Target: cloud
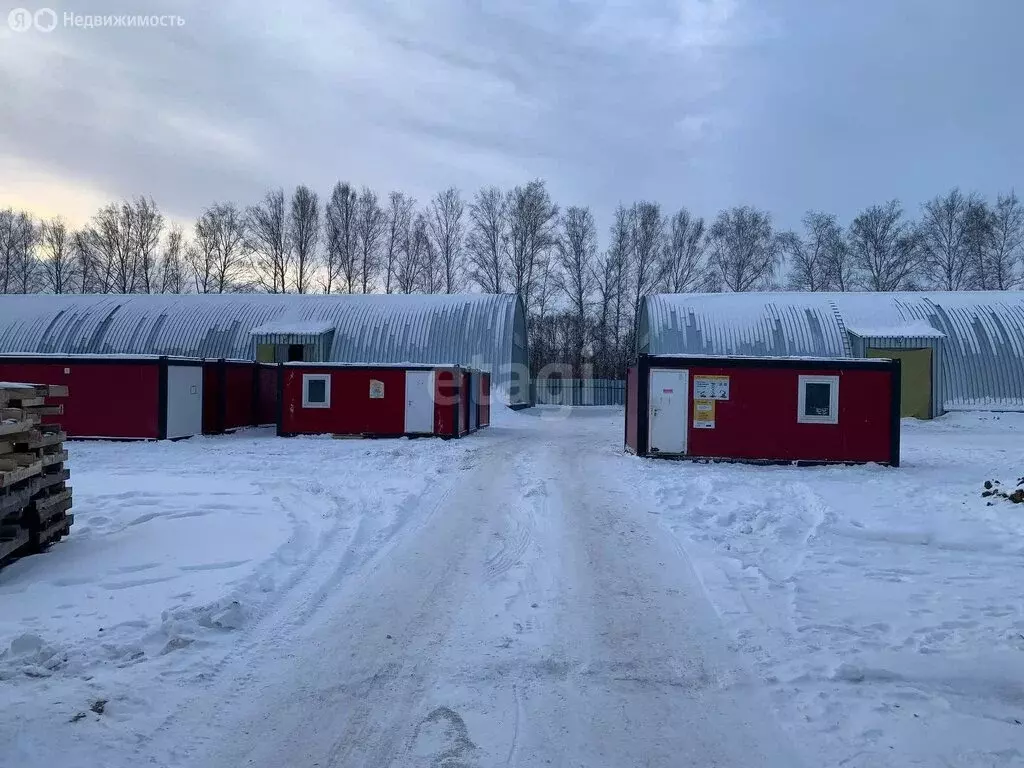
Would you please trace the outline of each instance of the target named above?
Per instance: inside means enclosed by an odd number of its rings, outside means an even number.
[[[616,202],[649,199],[710,215],[723,206],[748,203],[770,209],[784,225],[795,224],[805,208],[824,207],[847,218],[863,205],[898,195],[910,206],[957,183],[992,195],[1024,177],[1024,160],[1016,134],[1024,109],[1017,92],[1014,32],[1024,24],[1024,5],[1007,3],[981,14],[958,0],[910,0],[903,4],[809,4],[800,0],[523,0],[395,2],[384,0],[308,0],[284,4],[265,0],[177,1],[168,10],[186,19],[182,28],[57,29],[48,34],[0,30],[0,152],[6,197],[34,207],[63,199],[76,208],[136,194],[152,195],[171,216],[193,217],[214,200],[255,201],[271,186],[311,185],[325,195],[339,178],[385,192],[400,188],[423,200],[453,183],[469,194],[484,184],[507,186],[543,176],[561,204],[590,204],[605,222]],[[87,9],[94,14],[133,14],[139,5],[128,0],[101,0]]]
[[[713,113],[708,103],[724,63],[719,53],[739,12],[734,0],[635,3],[619,2],[494,2],[484,6],[440,0],[428,4],[316,0],[290,4],[231,1],[174,5],[184,27],[59,29],[49,34],[6,32],[0,43],[0,91],[9,94],[13,107],[0,125],[0,153],[19,161],[8,177],[16,188],[42,177],[95,196],[96,206],[110,198],[150,193],[173,215],[194,215],[215,199],[255,200],[270,186],[309,183],[326,193],[339,177],[380,189],[404,188],[422,199],[453,183],[470,191],[484,184],[512,185],[540,175],[573,201],[609,206],[636,186],[622,172],[628,165],[645,175],[660,155],[683,164],[704,140]],[[91,14],[136,13],[138,5],[121,0],[90,10]]]

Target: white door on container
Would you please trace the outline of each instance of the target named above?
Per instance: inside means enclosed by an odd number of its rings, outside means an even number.
[[[650,372],[649,417],[649,452],[665,454],[685,454],[687,450],[688,416],[688,371],[684,370],[651,368]]]
[[[202,398],[203,382],[203,367],[199,365],[190,366],[180,365],[170,365],[167,369],[166,438],[171,439],[193,436],[202,433],[203,402]]]
[[[405,434],[434,434],[434,371],[408,370],[406,374]]]

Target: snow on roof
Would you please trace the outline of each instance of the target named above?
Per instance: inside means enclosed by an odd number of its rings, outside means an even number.
[[[762,360],[766,361],[779,360],[790,360],[812,362],[825,362],[832,363],[868,359],[872,361],[885,360],[885,358],[852,358],[848,356],[821,356],[799,355],[734,355],[700,354],[678,353],[674,354],[659,354],[652,357],[656,359],[667,358],[675,359],[716,360]]]
[[[934,403],[969,403],[983,397],[1014,401],[1024,410],[1024,291],[966,291],[962,292],[822,293],[793,292],[729,294],[658,294],[645,297],[640,307],[639,351],[654,354],[702,354],[850,357],[857,353],[860,334],[897,339],[908,335],[942,339]]]
[[[324,368],[377,368],[388,369],[392,368],[399,369],[417,368],[421,369],[428,368],[454,368],[460,365],[455,363],[432,363],[428,364],[412,362],[384,363],[368,362],[326,362],[304,361],[290,361],[282,364],[291,367]]]
[[[335,324],[331,322],[305,321],[272,321],[256,327],[250,331],[250,335],[270,335],[274,334],[289,335],[318,335],[334,330]]]
[[[916,320],[889,327],[877,327],[847,326],[847,330],[863,338],[945,338],[946,334],[934,327],[929,323],[923,320]]]
[[[118,353],[102,354],[76,353],[62,353],[58,352],[48,353],[31,352],[21,353],[6,353],[0,353],[0,361],[15,359],[38,359],[43,362],[48,361],[80,360],[85,361],[93,360],[98,361],[155,361],[165,358],[170,362],[195,362],[196,358],[186,356],[174,355],[139,354],[122,354]]]
[[[115,353],[133,355],[176,355],[198,358],[254,359],[256,338],[252,329],[299,327],[335,328],[326,357],[335,362],[372,361],[378,363],[444,364],[451,360],[490,370],[516,391],[516,400],[523,400],[526,387],[513,385],[514,372],[528,367],[527,325],[522,303],[514,294],[392,295],[347,295],[243,294],[203,295],[35,295],[5,295],[0,303],[0,353]]]
[[[20,389],[33,388],[38,385],[26,383],[10,382],[6,382],[0,381],[0,389]]]

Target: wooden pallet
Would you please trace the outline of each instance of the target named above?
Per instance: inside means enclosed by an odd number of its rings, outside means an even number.
[[[16,461],[7,462],[6,460],[0,461],[0,488],[5,488],[12,487],[23,481],[34,477],[41,474],[43,465],[41,460],[33,457],[33,462],[29,464],[23,464]]]
[[[36,533],[30,533],[28,547],[38,552],[57,542],[64,536],[70,534],[70,527],[73,523],[74,519],[74,514],[64,514],[48,523],[46,527]]]
[[[19,442],[24,439],[36,425],[32,421],[18,420],[2,420],[0,423],[0,438],[5,438],[5,441]]]
[[[64,483],[70,478],[70,470],[61,466],[51,468],[52,471],[43,473],[37,478],[36,485],[36,496],[46,491],[49,495],[53,486]],[[61,490],[67,489],[65,485]]]
[[[24,553],[23,550],[30,544],[31,538],[30,531],[24,523],[24,514],[31,498],[32,488],[26,488],[16,493],[5,493],[0,496],[0,563]]]
[[[63,415],[63,405],[47,403],[47,397],[68,397],[68,387],[53,385],[13,384],[0,382],[0,563],[25,555],[41,551],[69,533],[74,517],[69,511],[72,507],[72,491],[67,485],[71,471],[65,466],[69,455],[63,446],[67,436],[58,424],[42,424],[42,418]]]
[[[61,464],[67,460],[69,456],[67,450],[65,450],[60,446],[56,446],[61,450],[49,453],[41,453],[39,457],[41,460],[45,471],[49,467],[55,464]]]
[[[30,545],[31,539],[31,535],[28,529],[20,526],[0,526],[0,563],[20,554]]]
[[[41,522],[47,522],[57,514],[66,511],[72,507],[71,488],[52,486],[38,493],[32,501],[32,508]]]
[[[30,409],[5,407],[0,407],[0,421],[27,421],[36,424],[40,422],[42,415],[36,413]]]
[[[62,431],[42,431],[48,426],[57,426],[55,425],[41,425],[41,428],[33,430],[22,441],[15,444],[18,450],[35,450],[54,449],[59,450],[63,448],[62,443],[66,441],[67,437],[66,433]]]
[[[68,387],[63,385],[46,385],[0,382],[0,407],[14,406],[19,407],[44,405],[46,397],[67,397],[69,393]]]
[[[10,515],[14,515],[20,518],[24,511],[29,505],[37,490],[35,478],[22,483],[20,487],[9,488],[0,493],[0,519],[5,519]]]

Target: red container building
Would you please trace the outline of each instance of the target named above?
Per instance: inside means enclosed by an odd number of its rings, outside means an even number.
[[[46,355],[0,355],[0,380],[19,381],[67,386],[70,394],[65,398],[53,398],[54,404],[63,406],[62,414],[44,418],[44,422],[60,423],[70,438],[150,439],[181,438],[201,433],[203,418],[203,368],[200,360],[160,356]]]
[[[380,365],[372,366],[320,363],[284,363],[279,366],[279,393],[280,411],[277,421],[279,435],[322,434],[374,437],[423,436],[459,437],[489,424],[490,374],[458,366]]]
[[[860,359],[657,356],[642,355],[628,373],[625,436],[626,450],[641,456],[790,463],[879,463],[898,466],[900,447],[900,360]]]

